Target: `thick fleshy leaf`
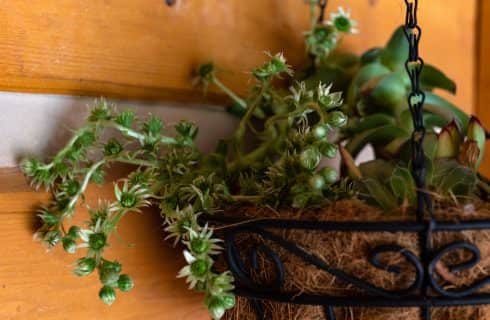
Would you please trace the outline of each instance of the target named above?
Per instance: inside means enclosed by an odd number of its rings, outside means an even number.
[[[444,127],[447,123],[446,119],[438,115],[430,113],[424,113],[424,121],[426,128],[435,128],[433,127],[439,128]]]
[[[437,134],[433,132],[427,132],[423,144],[426,157],[430,160],[432,160],[435,158],[437,150]],[[401,146],[399,151],[395,154],[397,158],[406,163],[410,162],[412,158],[412,147],[410,139],[410,136],[406,138],[405,143]],[[388,145],[384,150],[389,150],[390,145]]]
[[[414,203],[416,198],[416,187],[411,172],[406,168],[400,167],[396,167],[390,180],[390,184],[394,194],[400,200],[403,202],[406,200],[410,203]]]
[[[341,157],[342,164],[343,170],[346,170],[349,177],[353,179],[358,180],[362,178],[362,174],[360,170],[355,163],[355,162],[351,154],[342,146],[341,147],[340,145],[339,150]]]
[[[349,52],[339,52],[331,55],[329,57],[326,61],[325,64],[329,66],[337,66],[346,69],[352,68],[357,66],[360,60],[359,56],[353,53]]]
[[[361,55],[360,60],[361,65],[365,65],[369,63],[377,61],[380,57],[382,52],[383,52],[383,48],[376,47],[378,48],[374,48],[370,49]]]
[[[361,88],[361,93],[364,99],[366,99],[368,107],[367,113],[379,112],[381,109],[390,114],[397,114],[402,110],[400,110],[406,101],[407,91],[407,87],[406,87],[402,77],[397,73],[394,72],[377,78],[374,78],[364,84]]]
[[[334,92],[335,91],[339,90],[343,91],[345,90],[349,84],[351,79],[351,75],[344,69],[338,66],[323,66],[316,69],[309,77],[304,80],[308,89],[316,89],[319,83],[328,84],[326,85],[332,84]]]
[[[391,37],[388,43],[381,54],[381,62],[393,71],[400,70],[404,68],[404,64],[408,57],[408,43],[403,30],[403,27],[399,26],[395,31]]]
[[[357,134],[365,131],[371,129],[381,126],[390,124],[394,125],[395,121],[394,117],[386,114],[378,113],[377,114],[369,115],[364,117],[358,118],[350,118],[347,126],[343,128],[342,132],[343,131],[349,134]]]
[[[391,72],[387,67],[376,61],[371,63],[367,64],[360,68],[358,72],[353,79],[348,90],[347,97],[347,102],[350,107],[354,109],[358,98],[360,88],[365,83],[371,79],[385,75]]]
[[[459,148],[459,144],[455,141],[454,141],[449,128],[444,127],[438,136],[437,153],[436,158],[454,158],[458,154]]]
[[[428,132],[425,137],[423,144],[424,149],[426,157],[431,160],[435,159],[437,152],[438,137],[436,133],[432,132]]]
[[[386,125],[371,129],[354,136],[351,140],[347,143],[346,148],[354,157],[368,144],[372,144],[374,147],[388,144],[393,140],[399,138],[407,136],[407,133],[402,129],[395,125]]]
[[[426,98],[424,108],[427,111],[440,116],[447,120],[447,122],[452,122],[450,121],[455,120],[458,126],[462,128],[464,132],[467,130],[469,120],[469,116],[464,112],[454,105],[443,98],[433,93],[429,92],[425,92]]]
[[[393,156],[398,155],[404,144],[405,146],[410,139],[410,137],[407,133],[407,136],[400,137],[393,140],[387,145],[382,149],[387,153]]]
[[[373,159],[375,160],[368,161],[360,164],[359,167],[363,177],[368,178],[372,178],[381,181],[386,181],[390,178],[392,174],[394,169],[394,165],[384,160],[378,159]]]
[[[445,75],[442,71],[435,67],[431,65],[426,64],[422,70],[421,76],[420,80],[422,85],[425,89],[430,90],[437,88],[442,89],[454,94],[456,93],[456,83],[451,79]]]
[[[382,183],[377,180],[373,179],[366,179],[361,182],[366,189],[368,193],[368,197],[370,198],[382,208],[386,211],[390,211],[396,209],[399,205],[396,198],[386,186]]]
[[[439,160],[434,167],[434,177],[433,181],[436,192],[446,195],[452,194],[456,196],[468,196],[475,190],[477,179],[476,173],[470,168],[460,165],[454,160]]]
[[[475,117],[471,117],[469,122],[467,135],[468,139],[475,141],[478,148],[479,152],[478,158],[475,164],[476,170],[480,165],[485,153],[486,136],[486,132],[480,121]]]

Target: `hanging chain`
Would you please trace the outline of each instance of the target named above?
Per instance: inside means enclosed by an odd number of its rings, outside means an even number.
[[[425,191],[426,161],[423,147],[423,143],[426,131],[423,119],[423,107],[425,100],[425,94],[422,90],[420,84],[420,76],[424,65],[424,61],[419,55],[419,44],[422,33],[422,31],[418,23],[417,10],[418,12],[418,0],[405,0],[407,9],[406,12],[404,31],[409,44],[408,58],[405,65],[411,84],[411,91],[408,98],[409,107],[412,115],[414,128],[412,135],[412,172],[417,188],[417,214],[420,220],[423,219],[424,212],[427,210],[432,217],[432,209],[431,198]]]
[[[426,132],[423,117],[423,108],[425,100],[425,94],[422,90],[420,84],[420,78],[424,65],[424,61],[419,55],[419,47],[422,31],[418,23],[417,11],[418,9],[418,0],[405,0],[406,8],[406,13],[404,30],[409,46],[408,57],[405,66],[407,72],[410,79],[411,87],[411,91],[408,97],[408,102],[412,117],[414,129],[411,140],[412,146],[412,173],[417,189],[417,217],[420,222],[424,221],[424,214],[428,213],[428,222],[424,231],[419,233],[419,241],[421,249],[421,259],[425,268],[422,291],[427,295],[431,287],[430,283],[429,262],[431,258],[432,244],[432,234],[436,224],[433,218],[433,211],[432,200],[430,196],[426,191],[426,160],[423,145]],[[431,320],[431,313],[429,305],[421,308],[421,318],[427,320]]]
[[[318,4],[320,13],[319,12],[318,23],[322,23],[324,21],[326,8],[328,3],[328,0],[319,0]]]

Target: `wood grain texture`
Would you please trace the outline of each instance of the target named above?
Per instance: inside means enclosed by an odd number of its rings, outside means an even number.
[[[477,84],[477,112],[478,116],[486,126],[487,129],[490,130],[490,70],[490,2],[481,0],[479,10],[479,27],[478,40],[479,46]],[[490,177],[490,143],[487,143],[487,147],[486,158],[481,171],[488,177]]]
[[[48,194],[32,192],[25,183],[21,184],[22,176],[18,171],[1,169],[0,174],[0,217],[3,221],[0,225],[0,243],[0,319],[19,320],[33,319],[40,320],[82,319],[107,320],[137,320],[144,319],[191,320],[210,319],[202,304],[203,297],[188,290],[182,279],[176,279],[176,274],[183,264],[180,252],[172,248],[164,241],[160,217],[156,211],[149,210],[141,214],[131,214],[125,217],[119,230],[121,241],[114,236],[111,241],[112,245],[107,252],[108,258],[117,259],[123,264],[123,273],[131,274],[135,282],[135,288],[129,293],[119,293],[115,303],[109,307],[100,302],[97,296],[100,285],[96,275],[78,279],[71,272],[74,262],[80,255],[67,255],[60,247],[48,253],[39,243],[33,241],[32,236],[35,226],[35,217],[34,208],[48,199]],[[96,196],[111,196],[111,185],[103,188],[92,187],[89,192],[88,203],[93,202]],[[75,220],[79,222],[85,220],[82,209],[77,212]]]
[[[162,0],[107,0],[91,1],[69,0],[8,0],[2,0],[0,8],[0,90],[115,96],[129,98],[188,100],[202,100],[202,95],[191,87],[191,72],[198,63],[213,60],[222,68],[224,81],[240,93],[246,92],[246,85],[250,84],[249,70],[265,59],[264,51],[274,52],[283,51],[295,66],[305,60],[302,33],[308,26],[308,11],[302,0],[178,0],[176,7],[168,8]],[[475,43],[474,35],[476,0],[432,0],[421,2],[421,23],[425,30],[422,42],[424,59],[438,65],[459,83],[459,93],[453,100],[469,111],[473,110],[474,61]],[[330,11],[341,5],[352,9],[353,16],[359,23],[361,35],[346,38],[343,46],[360,53],[370,47],[384,44],[394,28],[404,20],[404,1],[392,0],[331,0]],[[214,100],[217,96],[211,93],[210,98]]]

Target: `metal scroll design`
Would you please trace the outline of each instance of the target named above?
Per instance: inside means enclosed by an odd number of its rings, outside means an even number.
[[[483,220],[454,223],[450,221],[403,222],[341,222],[265,219],[242,223],[226,228],[224,232],[227,263],[236,280],[237,287],[235,291],[237,295],[249,298],[256,312],[257,320],[266,320],[266,315],[261,301],[267,300],[286,303],[323,306],[326,320],[335,320],[334,307],[368,307],[389,308],[418,307],[421,311],[421,317],[427,320],[431,319],[431,310],[435,307],[464,306],[490,304],[490,294],[479,292],[485,287],[490,286],[490,277],[485,277],[466,287],[447,289],[442,286],[435,267],[448,254],[462,250],[467,252],[468,260],[447,267],[451,273],[456,273],[476,267],[481,257],[479,248],[467,241],[456,241],[431,251],[429,255],[419,256],[407,249],[395,243],[379,245],[373,248],[366,258],[372,266],[385,271],[403,276],[403,271],[396,266],[383,264],[380,258],[381,254],[394,253],[401,255],[414,271],[413,281],[404,288],[393,290],[380,287],[346,272],[280,235],[283,232],[273,232],[273,230],[300,230],[320,232],[391,232],[416,233],[422,241],[429,223],[433,233],[442,232],[460,232],[465,230],[490,231],[490,220]],[[284,286],[288,276],[295,276],[288,274],[281,259],[285,254],[296,256],[306,263],[326,272],[363,292],[361,296],[351,297],[328,295],[319,295],[285,291]],[[252,274],[259,266],[258,260],[259,254],[273,266],[272,279],[266,283],[257,280]],[[245,252],[237,240],[245,235],[260,239],[253,247]],[[231,223],[230,218],[215,216],[208,219],[217,223]]]

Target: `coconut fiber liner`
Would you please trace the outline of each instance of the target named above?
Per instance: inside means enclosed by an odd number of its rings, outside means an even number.
[[[405,289],[415,280],[415,269],[398,253],[384,253],[380,259],[384,264],[394,265],[402,269],[398,275],[375,267],[368,261],[370,251],[380,244],[396,244],[420,255],[417,233],[397,233],[381,232],[377,233],[267,229],[272,232],[297,245],[308,252],[317,255],[333,267],[367,281],[376,286],[390,290]],[[357,200],[342,200],[331,205],[316,209],[300,210],[283,210],[277,211],[273,209],[241,206],[227,210],[226,215],[249,219],[272,218],[320,221],[387,221],[391,220],[414,221],[414,213],[403,209],[388,213]],[[477,246],[481,252],[481,261],[474,268],[456,273],[449,272],[446,266],[466,261],[472,256],[468,252],[461,250],[453,251],[445,255],[436,268],[439,281],[445,289],[464,287],[490,274],[490,231],[464,231],[462,232],[435,232],[433,238],[433,248],[437,249],[454,241],[467,241]],[[354,297],[366,296],[366,293],[318,268],[303,261],[272,242],[266,241],[267,245],[277,253],[283,263],[285,271],[285,279],[281,291]],[[337,320],[396,320],[400,319],[415,320],[421,319],[419,308],[334,308]],[[320,320],[325,319],[322,307],[262,301],[266,319]],[[458,206],[436,205],[434,215],[436,219],[451,221],[481,219],[490,219],[490,203],[482,202],[470,205]],[[473,306],[469,307],[432,308],[432,319],[437,320],[490,320],[490,306]],[[246,298],[238,297],[236,307],[225,314],[225,320],[256,320],[256,315],[252,306]],[[275,277],[275,270],[271,261],[259,252],[258,259],[259,266],[253,274],[254,280],[260,283],[270,283]],[[236,244],[245,262],[249,263],[250,251],[256,244],[264,242],[256,235],[237,235]],[[218,261],[217,268],[225,268],[224,261]],[[484,288],[479,292],[490,292],[490,286]],[[226,225],[217,228],[221,231]]]

